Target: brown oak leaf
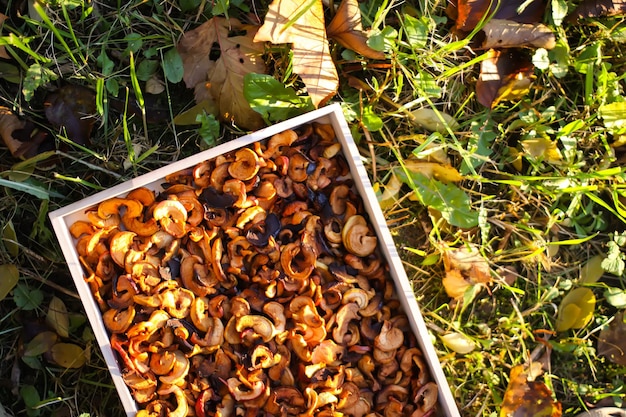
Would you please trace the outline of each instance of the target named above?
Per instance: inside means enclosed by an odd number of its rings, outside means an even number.
[[[346,48],[354,51],[368,58],[375,59],[386,59],[383,52],[374,50],[367,45],[367,35],[362,26],[359,6],[357,0],[343,0],[337,10],[335,15],[326,29],[328,37],[333,39]]]
[[[330,99],[337,92],[338,84],[338,75],[330,53],[325,24],[322,0],[316,0],[304,2],[300,0],[274,0],[270,5],[263,24],[253,39],[258,42],[268,41],[274,44],[292,44],[293,61],[293,71],[300,76],[315,107],[322,105]]]
[[[214,17],[202,25],[184,34],[178,45],[178,51],[182,58],[184,69],[183,79],[187,87],[195,89],[195,100],[197,104],[212,99],[216,104],[219,116],[224,121],[234,123],[240,128],[255,130],[262,127],[264,123],[260,114],[251,109],[243,94],[243,77],[249,73],[266,73],[266,67],[261,56],[264,51],[263,45],[253,42],[257,27],[243,24],[236,19],[227,19],[220,17]]]
[[[476,84],[476,92],[478,100],[481,104],[489,108],[493,108],[499,103],[503,101],[520,99],[528,93],[534,77],[534,67],[529,56],[520,50],[512,49],[504,49],[498,50],[492,49],[488,51],[488,58],[482,61],[479,78]]]
[[[610,325],[601,331],[598,340],[598,355],[607,357],[612,362],[626,367],[626,323],[624,320],[625,311],[624,310],[616,314]]]
[[[511,369],[509,383],[506,390],[500,412],[500,417],[523,417],[527,416],[542,417],[558,417],[562,416],[561,405],[559,402],[553,400],[551,392],[543,382],[530,380],[529,373],[525,371],[523,365],[517,365]]]

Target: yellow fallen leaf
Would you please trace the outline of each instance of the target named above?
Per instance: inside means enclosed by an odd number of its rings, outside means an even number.
[[[336,93],[338,86],[338,75],[330,53],[325,26],[322,0],[274,0],[270,5],[263,24],[254,37],[255,42],[269,41],[274,44],[292,44],[293,63],[293,72],[299,75],[305,85],[315,107],[318,107],[327,101]]]
[[[559,306],[555,327],[556,331],[560,332],[572,329],[580,329],[584,327],[590,322],[593,317],[593,313],[595,309],[596,299],[595,295],[589,288],[579,287],[572,290],[563,298]]]
[[[15,265],[11,264],[2,264],[0,267],[0,301],[4,299],[9,293],[17,285],[19,278],[19,270]]]
[[[451,270],[447,271],[445,276],[442,280],[442,284],[445,290],[447,295],[451,298],[456,299],[463,297],[464,293],[471,285],[462,275],[461,271],[457,270]]]
[[[403,184],[397,176],[392,172],[387,184],[384,185],[382,194],[378,198],[380,205],[382,209],[386,209],[392,205],[397,201],[397,197]]]
[[[444,183],[457,182],[461,181],[463,178],[461,174],[453,167],[449,165],[444,165],[439,163],[419,161],[409,159],[404,162],[406,168],[411,172],[420,173],[429,178],[435,179]]]
[[[596,255],[589,259],[581,269],[580,274],[579,280],[579,284],[592,284],[596,282],[601,278],[605,271],[602,267],[602,263],[605,258],[603,255]]]
[[[540,158],[549,163],[556,163],[562,160],[561,152],[558,149],[556,142],[546,138],[540,137],[532,139],[527,139],[520,142],[525,153],[535,158]]]
[[[81,368],[85,363],[87,358],[86,357],[85,352],[80,346],[70,343],[56,343],[50,350],[50,355],[53,361],[60,366],[66,368]]]
[[[50,302],[47,313],[46,318],[46,322],[62,337],[69,337],[69,316],[66,307],[64,303],[60,298],[53,296]]]
[[[19,246],[16,233],[13,224],[11,220],[8,220],[6,223],[2,232],[2,239],[3,243],[9,254],[13,257],[17,257],[19,253]]]
[[[443,343],[450,349],[457,353],[462,354],[466,354],[472,352],[476,348],[476,344],[469,338],[461,333],[453,332],[440,336]]]
[[[354,51],[366,57],[374,59],[386,59],[383,52],[374,50],[367,45],[368,38],[361,24],[361,16],[359,6],[357,0],[342,0],[332,20],[326,29],[328,37],[333,39],[346,48]]]
[[[446,133],[448,129],[455,131],[459,126],[455,118],[448,114],[428,108],[421,108],[412,112],[413,120],[415,122],[432,132]]]

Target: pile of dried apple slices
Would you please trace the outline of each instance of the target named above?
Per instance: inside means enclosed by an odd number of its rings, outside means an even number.
[[[167,176],[159,193],[146,188],[135,189],[122,198],[106,199],[70,227],[88,284],[100,309],[125,380],[140,408],[139,415],[200,416],[426,416],[435,413],[438,392],[402,308],[363,205],[332,127],[314,122]]]

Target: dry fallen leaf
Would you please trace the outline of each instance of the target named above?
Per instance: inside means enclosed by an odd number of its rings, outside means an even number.
[[[565,331],[571,329],[580,329],[586,326],[591,321],[595,309],[596,299],[595,294],[588,288],[581,287],[573,289],[564,296],[559,306],[558,313],[555,325],[555,330],[559,332]]]
[[[69,318],[68,314],[67,309],[64,303],[60,298],[53,296],[50,302],[47,313],[46,318],[46,322],[62,337],[69,337]]]
[[[524,371],[524,365],[517,365],[511,369],[509,382],[504,397],[500,412],[500,417],[524,417],[528,416],[539,417],[558,417],[562,415],[560,403],[552,398],[552,393],[543,382],[529,380],[529,372]]]
[[[78,85],[74,85],[68,84],[49,94],[44,101],[45,113],[47,119],[56,129],[64,129],[65,133],[69,139],[78,144],[83,145],[88,143],[96,120],[94,116],[96,112],[96,96],[95,92],[89,88]]]
[[[19,150],[23,143],[15,138],[13,136],[13,132],[23,128],[25,123],[22,121],[7,108],[5,107],[0,107],[0,135],[9,150],[14,157],[19,157],[20,153]]]
[[[229,19],[214,17],[195,29],[185,33],[178,45],[178,51],[183,61],[184,73],[183,78],[187,87],[195,89],[195,99],[197,104],[209,99],[215,100],[220,118],[224,121],[233,123],[242,128],[253,130],[260,128],[265,125],[260,114],[251,109],[243,94],[243,77],[249,73],[265,73],[266,69],[262,56],[264,49],[262,44],[258,44],[253,41],[257,27],[243,24],[236,19]]]
[[[414,122],[422,126],[426,129],[432,132],[447,133],[448,129],[455,131],[460,126],[454,117],[446,113],[429,108],[421,108],[411,112]]]
[[[65,368],[81,368],[86,362],[87,358],[85,350],[76,344],[68,343],[58,343],[53,345],[49,352],[48,351],[50,359],[58,365]]]
[[[367,44],[368,37],[361,24],[361,16],[358,2],[355,0],[342,0],[339,7],[330,23],[326,29],[328,37],[333,39],[346,48],[354,51],[368,58],[377,59],[385,59],[384,53],[370,48]]]
[[[444,183],[458,182],[462,180],[463,176],[455,168],[450,165],[445,165],[434,162],[419,161],[412,159],[407,159],[404,163],[405,167],[410,171],[416,173],[420,173],[429,178],[435,179]]]
[[[622,366],[626,366],[626,324],[624,321],[624,309],[622,311],[616,314],[609,326],[602,330],[598,338],[598,355],[606,357],[614,363]]]
[[[588,260],[585,264],[581,269],[579,279],[579,284],[592,284],[598,281],[602,276],[605,272],[602,267],[602,263],[606,257],[603,255],[596,255]]]
[[[452,298],[458,298],[462,297],[466,289],[474,285],[480,285],[487,286],[492,282],[491,269],[487,261],[474,246],[465,246],[458,248],[446,248],[443,252],[443,258],[446,275],[442,282],[447,294]]]
[[[590,18],[605,16],[611,16],[620,15],[626,13],[626,0],[583,0],[567,18],[567,22],[575,22],[576,20]]]
[[[546,8],[546,4],[545,0],[509,0],[505,2],[496,2],[489,0],[453,0],[448,3],[446,12],[455,22],[455,30],[463,32],[471,32],[485,17],[493,14],[492,18],[510,20],[521,23],[537,23],[541,21]]]
[[[476,92],[479,102],[485,106],[493,109],[497,104],[503,101],[517,100],[527,94],[532,83],[534,67],[529,57],[520,50],[506,49],[501,50],[489,49],[488,56],[481,64],[481,69],[479,78],[476,84]]]
[[[11,58],[6,51],[5,47],[4,46],[0,46],[0,58],[7,59],[11,59]],[[4,22],[7,18],[7,16],[1,13],[0,14],[0,29],[1,31]]]
[[[462,354],[467,354],[471,352],[476,348],[476,344],[469,338],[463,334],[457,332],[453,332],[440,336],[442,341],[448,348],[457,353]]]
[[[549,163],[557,163],[562,160],[562,156],[556,142],[544,137],[538,137],[531,139],[527,139],[520,142],[521,145],[525,154],[537,159],[543,160]]]
[[[484,25],[483,30],[486,36],[482,46],[484,49],[499,48],[524,47],[530,47],[552,49],[556,46],[556,39],[552,30],[546,25],[539,23],[520,23],[508,20],[500,19],[491,19]]]
[[[39,333],[24,346],[23,355],[27,357],[37,356],[43,354],[47,352],[57,343],[59,339],[59,335],[52,331],[44,331]]]
[[[274,0],[270,5],[264,23],[258,31],[254,39],[256,42],[268,41],[274,44],[292,44],[293,61],[293,71],[300,76],[315,107],[319,107],[331,98],[337,92],[338,84],[338,75],[330,53],[325,26],[322,0],[316,0],[305,2],[298,0]]]

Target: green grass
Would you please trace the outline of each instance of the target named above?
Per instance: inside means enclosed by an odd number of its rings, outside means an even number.
[[[618,112],[612,128],[597,111],[625,101],[623,43],[626,26],[622,18],[601,18],[582,24],[554,27],[559,42],[548,69],[535,69],[535,87],[521,100],[500,104],[491,111],[477,103],[475,89],[479,66],[485,55],[451,33],[443,1],[428,0],[403,2],[368,0],[361,4],[364,25],[372,28],[390,58],[381,65],[354,65],[354,57],[337,46],[333,51],[341,79],[335,102],[341,102],[374,184],[382,192],[395,175],[403,181],[402,193],[383,205],[462,416],[498,416],[512,367],[535,359],[545,362],[543,380],[562,404],[564,415],[573,415],[593,405],[622,406],[626,393],[622,379],[625,369],[596,354],[598,333],[619,309],[606,299],[606,288],[623,289],[624,235],[626,227],[624,147],[614,146],[622,137],[626,111]],[[16,416],[124,415],[47,218],[47,212],[204,149],[208,141],[223,142],[242,134],[222,123],[219,135],[208,139],[194,126],[174,126],[173,117],[193,105],[193,93],[180,82],[173,82],[168,53],[183,33],[210,17],[211,1],[162,2],[148,1],[90,3],[59,1],[29,13],[12,2],[0,2],[7,17],[0,35],[21,82],[0,75],[0,105],[51,131],[52,151],[26,163],[12,157],[7,147],[0,146],[0,226],[4,232],[0,250],[0,263],[18,266],[20,284],[33,296],[26,301],[10,293],[0,304],[0,405]],[[73,319],[69,340],[89,350],[90,358],[82,368],[63,370],[41,356],[23,360],[24,346],[42,324],[52,295],[63,299]],[[97,113],[93,136],[88,144],[75,143],[62,130],[51,129],[43,114],[45,93],[66,83],[88,86],[96,92]],[[466,302],[450,300],[443,287],[445,247],[476,247],[495,275],[488,289],[465,293]],[[581,329],[556,332],[555,324],[560,301],[581,280],[580,271],[587,260],[598,254],[607,257],[603,278],[590,286],[598,300],[591,321]],[[414,156],[445,159],[464,176],[456,186],[433,181],[410,171]],[[266,57],[273,76],[287,86],[302,87],[291,70],[287,48],[271,47]],[[457,124],[435,134],[414,123],[410,112],[425,107],[453,117]],[[477,345],[471,353],[457,354],[437,337],[450,332],[462,333]],[[148,78],[159,75],[167,89],[155,98],[145,91]],[[247,18],[236,1],[230,1],[229,17]],[[268,2],[260,1],[251,9],[262,18]],[[353,76],[363,82],[359,90],[348,80]],[[551,142],[555,153],[545,151]],[[545,21],[554,19],[547,11]]]

